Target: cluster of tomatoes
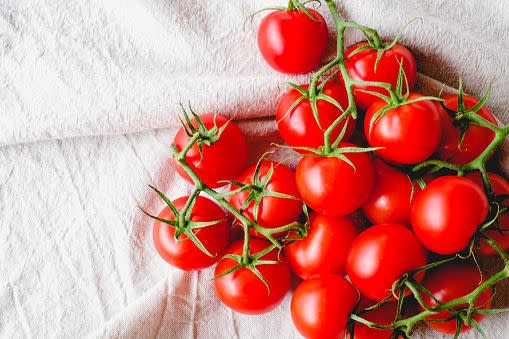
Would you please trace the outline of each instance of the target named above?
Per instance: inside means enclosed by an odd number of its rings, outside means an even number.
[[[438,100],[413,91],[416,75],[416,62],[411,52],[401,44],[369,39],[347,49],[337,65],[344,68],[346,77],[337,76],[309,85],[295,85],[278,101],[276,115],[277,128],[284,142],[302,155],[295,170],[283,164],[265,160],[246,168],[248,155],[245,137],[235,124],[218,114],[185,115],[186,121],[175,137],[172,148],[179,175],[195,186],[192,195],[171,201],[161,192],[157,191],[168,205],[155,218],[153,236],[158,253],[170,264],[184,270],[203,269],[216,263],[214,285],[217,296],[225,305],[240,313],[259,314],[273,310],[290,290],[291,272],[303,280],[292,293],[291,312],[296,329],[306,338],[338,338],[344,336],[350,323],[354,338],[390,338],[394,330],[407,330],[404,316],[429,311],[423,318],[433,329],[445,333],[467,330],[479,322],[491,305],[493,290],[490,285],[473,299],[474,306],[464,302],[439,310],[433,308],[468,295],[486,280],[470,260],[452,260],[440,265],[429,265],[432,259],[449,258],[459,253],[489,256],[500,252],[476,235],[480,228],[504,250],[509,248],[509,213],[494,214],[501,229],[489,229],[492,198],[509,194],[509,182],[494,172],[483,179],[477,170],[464,176],[451,175],[447,169],[424,174],[411,172],[411,168],[431,158],[456,166],[467,166],[484,154],[495,138],[494,129],[460,120],[459,114],[466,112],[475,113],[496,127],[498,122],[480,100],[458,93]],[[265,17],[259,27],[258,46],[266,62],[276,70],[288,74],[308,73],[318,67],[326,51],[329,38],[327,24],[318,12],[293,0],[286,9],[277,9]],[[357,120],[354,114],[344,114],[352,104],[362,113]],[[494,196],[486,195],[483,182],[489,178]],[[370,226],[358,225],[359,214],[368,220]],[[420,296],[416,307],[407,306],[404,300],[411,301]],[[501,201],[497,208],[507,210],[507,199]],[[239,228],[244,231],[239,239],[234,235]],[[215,190],[228,184],[228,190]],[[355,128],[363,120],[362,128]]]

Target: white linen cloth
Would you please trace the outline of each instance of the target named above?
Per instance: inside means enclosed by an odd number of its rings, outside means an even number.
[[[178,102],[190,101],[197,112],[217,111],[236,118],[250,140],[252,162],[278,138],[272,117],[278,95],[285,89],[277,86],[289,78],[272,71],[260,57],[256,47],[256,31],[261,15],[243,28],[245,18],[256,10],[285,1],[239,0],[184,1],[180,0],[0,0],[0,337],[115,337],[228,338],[299,337],[292,325],[289,310],[290,294],[272,314],[252,317],[236,314],[221,305],[214,295],[211,281],[213,270],[184,274],[159,259],[151,240],[151,221],[140,213],[138,205],[156,213],[163,206],[146,184],[154,184],[175,199],[190,189],[176,174],[170,163],[169,145],[177,128]],[[383,37],[389,39],[407,22],[419,16],[423,20],[408,27],[402,39],[416,54],[420,73],[418,87],[437,94],[441,83],[454,86],[462,72],[467,91],[479,97],[491,78],[497,76],[488,105],[504,123],[508,123],[509,3],[505,1],[385,0],[344,1],[339,5],[345,17],[378,29]],[[491,338],[504,338],[509,330],[508,315],[491,316],[482,324]],[[442,336],[420,329],[416,337],[438,338]],[[359,35],[349,35],[348,42],[352,43]],[[471,331],[466,338],[479,336]],[[305,76],[293,80],[305,81]]]

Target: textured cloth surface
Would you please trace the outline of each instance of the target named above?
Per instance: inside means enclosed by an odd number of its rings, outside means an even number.
[[[277,1],[231,0],[186,1],[176,0],[0,0],[0,337],[124,337],[221,338],[298,337],[290,320],[288,295],[282,305],[269,315],[252,317],[235,314],[219,304],[212,289],[212,269],[188,274],[171,268],[159,258],[151,241],[151,222],[139,212],[138,205],[155,212],[163,206],[146,185],[152,183],[176,199],[190,189],[175,173],[169,159],[169,146],[177,127],[178,102],[190,101],[197,112],[217,111],[237,119],[250,140],[251,163],[278,138],[273,119],[276,101],[282,90],[279,85],[290,78],[274,73],[261,59],[256,48],[256,28],[261,16],[243,27],[246,16]],[[344,17],[378,29],[383,37],[389,39],[407,22],[419,16],[422,20],[408,26],[402,40],[417,56],[420,74],[417,87],[429,94],[437,94],[442,84],[454,86],[462,72],[468,93],[478,96],[493,77],[497,77],[488,105],[502,122],[509,123],[509,82],[509,3],[505,1],[385,0],[339,2]],[[488,337],[504,338],[509,330],[508,316],[498,315],[484,321]],[[416,337],[440,337],[421,328]],[[349,34],[348,44],[360,37]],[[508,160],[500,160],[507,173]],[[473,331],[464,337],[475,338]],[[499,293],[507,297],[507,288]],[[303,81],[305,76],[292,80]]]

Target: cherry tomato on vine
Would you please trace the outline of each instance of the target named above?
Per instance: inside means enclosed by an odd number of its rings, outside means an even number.
[[[308,235],[304,238],[289,245],[284,249],[286,257],[293,272],[303,280],[317,274],[331,273],[344,274],[346,259],[351,244],[358,233],[358,228],[350,218],[346,217],[333,217],[320,215],[313,213],[310,217],[311,223]]]
[[[265,279],[270,289],[270,294],[267,287],[260,278],[255,275],[249,268],[241,268],[220,278],[214,279],[214,285],[216,293],[220,301],[228,307],[237,312],[248,314],[261,314],[269,312],[278,306],[290,288],[290,270],[284,255],[278,255],[278,250],[274,249],[259,259],[261,260],[274,261],[280,261],[280,264],[265,264],[257,265],[256,267]],[[252,238],[249,243],[250,254],[256,254],[269,247],[271,243],[265,240]],[[224,258],[217,265],[215,271],[216,277],[239,264],[234,259]],[[226,252],[228,254],[242,255],[243,245],[243,241],[238,241],[230,245]]]
[[[412,205],[411,222],[414,231],[423,245],[433,252],[441,254],[454,254],[464,249],[469,243],[476,230],[486,218],[489,210],[489,205],[484,191],[472,181],[463,177],[445,176],[433,180],[416,198]]]
[[[264,17],[260,24],[257,37],[259,50],[267,63],[274,69],[279,72],[287,74],[301,74],[309,72],[318,67],[322,58],[324,57],[328,43],[328,30],[327,25],[323,17],[316,11],[312,9],[308,9],[314,20],[302,10],[283,11],[279,10],[273,12]]]
[[[397,311],[397,302],[388,302],[379,307],[375,309],[362,314],[361,317],[367,320],[380,325],[387,326],[391,324],[395,319]],[[371,328],[361,323],[355,322],[354,329],[354,335],[353,339],[391,339],[392,334],[394,330],[386,330]]]
[[[226,183],[218,182],[222,180],[230,180],[234,179],[243,171],[247,164],[248,152],[247,144],[244,136],[240,130],[233,122],[229,121],[224,117],[217,114],[204,114],[199,117],[208,130],[214,127],[214,124],[219,128],[228,123],[227,127],[223,131],[218,140],[209,146],[203,144],[203,158],[200,154],[198,145],[193,145],[187,154],[186,161],[204,183],[210,187],[214,188],[226,185]],[[176,134],[173,143],[179,152],[188,144],[190,138],[186,133],[182,127]],[[177,171],[181,177],[193,185],[193,182],[189,176],[181,166],[177,165]],[[196,118],[190,121],[193,126],[197,127]],[[235,157],[231,156],[235,153]]]
[[[437,150],[437,154],[440,159],[461,165],[465,164],[473,160],[480,155],[495,138],[495,133],[488,128],[471,124],[467,129],[460,147],[458,145],[460,134],[460,128],[454,125],[453,120],[445,110],[438,104],[442,119],[442,137],[441,142]],[[443,104],[448,108],[454,111],[458,110],[458,95],[448,95],[443,98]],[[476,113],[493,124],[498,126],[495,116],[484,106]],[[465,109],[472,109],[479,101],[470,96],[464,95],[463,98]]]
[[[489,230],[483,232],[492,239],[504,250],[509,250],[509,212],[506,212],[499,215],[498,220],[502,232],[495,230]],[[488,173],[488,176],[496,195],[504,195],[509,194],[509,182],[500,176],[494,173]],[[484,240],[480,240],[480,247],[473,247],[476,253],[482,256],[490,256],[498,253],[494,248],[487,244]],[[479,172],[471,172],[466,177],[472,180],[482,189],[484,188]],[[501,207],[509,207],[509,198],[502,201]]]
[[[382,147],[382,149],[376,151],[380,157],[392,163],[403,164],[415,164],[423,161],[430,157],[435,151],[440,141],[441,135],[441,118],[435,104],[431,101],[427,100],[404,104],[388,110],[378,118],[375,115],[382,110],[388,104],[382,100],[378,100],[370,106],[366,114],[364,125],[364,130],[368,143],[373,147]],[[423,96],[416,93],[410,93],[408,101],[414,100]]]
[[[337,157],[304,156],[299,162],[296,169],[296,176],[297,186],[304,201],[314,210],[321,214],[332,216],[338,216],[347,215],[353,212],[361,206],[367,199],[373,186],[374,176],[372,164],[368,156],[364,153],[344,153],[343,155],[354,165],[355,169],[347,162]],[[349,143],[340,143],[338,148],[351,147],[358,147]]]
[[[391,48],[383,53],[375,70],[375,66],[378,52],[377,49],[369,48],[352,55],[357,48],[367,45],[367,42],[362,42],[352,46],[345,52],[346,62],[346,67],[350,78],[354,80],[382,82],[391,84],[395,89],[401,62],[403,63],[403,69],[407,78],[410,89],[413,89],[416,78],[416,62],[412,53],[405,47],[397,43]],[[363,110],[367,110],[378,98],[371,94],[361,92],[361,90],[366,90],[380,93],[385,95],[389,95],[387,90],[379,87],[371,86],[354,86],[354,91],[355,101],[358,107]],[[407,91],[405,84],[403,88],[403,94]]]
[[[228,246],[229,238],[229,229],[228,218],[221,208],[209,199],[199,195],[191,211],[191,221],[200,222],[224,221],[218,224],[194,230],[193,232],[204,246],[214,257],[210,257],[199,249],[189,238],[186,234],[180,235],[179,239],[175,241],[175,229],[169,225],[158,221],[154,221],[153,232],[153,238],[155,246],[159,254],[165,261],[174,266],[183,270],[199,270],[210,266],[217,262]],[[167,220],[176,220],[170,208],[167,206],[159,213],[158,217]],[[186,203],[189,197],[182,197],[172,201],[178,211],[182,209]]]
[[[474,265],[466,263],[448,263],[428,272],[422,284],[434,297],[439,303],[445,303],[469,294],[481,284],[485,279],[481,275],[480,270]],[[449,321],[441,322],[427,321],[428,325],[435,330],[442,333],[451,334],[455,334],[457,325],[456,320],[453,319]],[[476,309],[489,309],[491,306],[491,301],[493,294],[493,289],[490,287],[480,294],[474,304]],[[445,310],[438,313],[428,316],[426,320],[435,320],[448,319],[452,316],[451,312]],[[425,304],[430,307],[437,307],[437,302],[424,292],[422,296]],[[469,304],[465,303],[452,308],[457,311],[467,308]],[[478,322],[485,317],[481,314],[474,314],[473,319]],[[471,325],[463,325],[461,329],[462,333],[472,329]]]
[[[312,111],[311,102],[307,99],[303,100],[299,103],[290,111],[289,110],[302,95],[297,89],[292,89],[283,95],[279,102],[276,113],[277,128],[279,132],[286,144],[292,147],[310,147],[316,149],[324,144],[324,132],[334,121],[340,117],[343,113],[339,108],[325,100],[317,100],[317,106],[318,116],[322,130],[318,125]],[[346,109],[348,106],[348,101],[346,89],[341,85],[332,81],[328,81],[324,86],[322,93],[336,100],[342,108]],[[345,133],[342,140],[347,141],[351,136],[355,128],[355,120],[349,116],[341,121],[331,134],[331,144],[338,137],[343,129],[346,122],[348,123]],[[307,90],[310,85],[302,85],[301,87]]]
[[[302,282],[295,291],[291,303],[291,313],[294,324],[301,335],[308,339],[331,338],[343,338],[345,334],[347,322],[359,298],[359,294],[351,284],[344,278],[338,275],[332,274],[325,274],[312,277]]]
[[[393,284],[405,274],[426,265],[426,253],[415,235],[405,226],[396,224],[380,224],[371,227],[360,234],[353,242],[347,260],[347,272],[352,282],[364,296],[375,301],[380,301],[390,295]],[[422,274],[418,273],[415,277],[418,281],[422,280]]]

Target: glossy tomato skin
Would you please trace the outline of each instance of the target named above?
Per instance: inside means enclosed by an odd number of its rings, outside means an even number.
[[[318,115],[323,131],[318,125],[312,111],[311,105],[309,100],[303,100],[289,112],[294,102],[303,95],[295,89],[291,89],[283,95],[278,104],[276,115],[277,127],[280,134],[286,144],[292,147],[306,147],[317,148],[324,144],[324,131],[338,118],[344,113],[332,104],[324,100],[317,100]],[[343,85],[330,81],[325,84],[323,94],[331,97],[337,101],[342,108],[346,109],[348,105],[347,93]],[[348,123],[343,140],[347,142],[355,129],[355,120],[349,116],[336,127],[331,135],[332,142],[338,137],[346,122]],[[308,89],[309,85],[302,85],[303,89]]]
[[[478,268],[474,265],[467,263],[450,263],[438,267],[437,269],[429,271],[423,281],[423,285],[440,303],[445,303],[469,294],[480,284],[484,281]],[[428,325],[436,331],[447,334],[454,334],[456,330],[456,319],[445,322],[435,322],[427,321]],[[475,307],[481,309],[489,309],[491,305],[491,299],[493,295],[493,290],[489,286],[478,298],[475,303]],[[445,310],[444,311],[428,316],[426,320],[434,320],[447,319],[451,317],[451,313]],[[422,294],[425,304],[431,307],[437,306],[437,302],[428,295],[424,293]],[[478,322],[484,318],[484,315],[474,313],[473,318]],[[453,309],[460,310],[468,307],[468,304],[463,304]],[[463,325],[461,332],[467,331],[471,329],[471,325],[467,326]]]
[[[353,242],[347,260],[347,272],[352,282],[364,296],[375,301],[380,301],[390,295],[392,286],[404,274],[426,265],[426,253],[415,235],[405,226],[396,224],[380,224],[371,227],[360,234]],[[417,274],[416,279],[422,279],[422,275]]]
[[[247,314],[261,314],[269,312],[278,306],[290,288],[290,270],[284,255],[279,255],[277,249],[263,256],[261,260],[281,261],[281,264],[258,265],[257,268],[266,280],[270,288],[270,294],[264,284],[253,272],[246,268],[242,268],[213,281],[216,293],[220,301],[228,307],[237,312]],[[252,238],[250,241],[250,254],[258,253],[271,245],[271,243],[263,239]],[[223,258],[217,265],[215,271],[215,276],[218,276],[239,263],[235,260],[227,258]],[[243,241],[237,241],[230,245],[225,253],[242,255]]]
[[[209,227],[202,228],[194,233],[208,251],[216,257],[209,257],[204,253],[183,233],[176,242],[174,238],[175,228],[155,220],[153,230],[153,238],[155,246],[160,256],[167,262],[173,266],[186,271],[203,269],[212,265],[219,260],[228,246],[230,229],[227,216],[219,206],[206,197],[199,196],[196,201],[191,213],[191,221],[201,222],[223,220],[225,221]],[[170,209],[167,205],[159,214],[158,217],[168,220],[175,220],[174,216]],[[187,201],[188,197],[182,197],[172,201],[178,210],[182,209]]]
[[[391,324],[395,319],[396,314],[397,310],[397,302],[389,302],[373,310],[366,313],[362,314],[362,317],[367,320],[375,323],[381,325],[387,326]],[[354,335],[353,339],[390,339],[393,331],[391,330],[383,330],[369,327],[360,323],[355,322],[354,329]]]
[[[302,211],[302,204],[301,200],[290,199],[273,197],[263,197],[258,208],[258,224],[264,227],[270,228],[274,228],[286,225],[297,220]],[[267,161],[261,163],[259,173],[259,177],[262,182],[265,178],[272,164],[274,170],[266,188],[269,191],[276,192],[292,196],[300,199],[300,195],[298,191],[295,179],[295,172],[290,168],[284,165]],[[248,190],[230,197],[230,202],[236,209],[240,210],[249,195]],[[256,166],[255,164],[244,171],[237,180],[242,183],[249,184],[253,184],[253,179]],[[243,215],[254,221],[254,200],[244,212]],[[238,186],[232,185],[231,190],[237,190]]]
[[[439,158],[456,164],[463,165],[473,160],[483,152],[495,137],[495,133],[488,128],[475,125],[470,125],[467,130],[460,148],[458,146],[460,134],[460,129],[453,124],[453,120],[445,110],[439,104],[438,106],[442,121],[442,137],[441,142],[437,150],[437,154]],[[443,104],[448,108],[454,111],[458,110],[458,98],[456,94],[443,97]],[[495,117],[484,105],[478,112],[479,115],[495,125],[498,125]],[[479,101],[470,96],[463,96],[465,108],[469,109],[473,108]]]
[[[233,180],[243,171],[247,164],[248,154],[248,147],[244,136],[240,130],[234,123],[230,121],[218,140],[210,146],[203,145],[203,157],[200,164],[200,155],[198,146],[194,145],[187,154],[187,162],[205,184],[213,188],[224,186],[226,183],[218,182],[222,180]],[[217,114],[205,114],[200,117],[206,128],[209,129],[214,126],[214,118],[218,128],[229,122],[226,118]],[[173,143],[179,152],[188,144],[190,139],[182,128],[176,134]],[[177,164],[177,171],[181,177],[190,183],[194,183],[182,167]],[[192,125],[197,126],[195,119],[192,119]],[[236,156],[232,158],[232,153]]]
[[[354,222],[348,217],[333,217],[321,215],[313,213],[310,217],[311,221],[309,232],[306,238],[297,241],[285,247],[284,251],[293,272],[303,280],[317,274],[334,273],[344,275],[346,259],[351,244],[358,233],[358,228]]]
[[[395,223],[410,226],[411,201],[420,191],[420,186],[416,183],[413,184],[410,178],[405,174],[393,167],[388,165],[381,160],[377,158],[373,160],[373,165],[375,172],[375,179],[373,189],[368,199],[362,206],[362,211],[369,221],[374,224],[385,223]]]
[[[400,66],[400,62],[403,62],[403,69],[407,77],[409,88],[413,89],[416,78],[416,62],[412,53],[404,46],[397,44],[385,52],[380,60],[375,73],[375,65],[377,57],[377,50],[371,49],[364,50],[351,56],[352,52],[361,46],[366,45],[368,42],[362,42],[352,46],[345,52],[346,60],[346,65],[349,76],[354,80],[371,81],[390,83],[395,89],[397,81]],[[379,87],[369,86],[354,86],[355,92],[354,93],[356,105],[365,112],[378,98],[370,94],[359,91],[366,90],[380,93],[385,95],[389,95],[388,91]],[[403,93],[407,92],[405,84],[403,88]]]
[[[384,147],[376,152],[380,157],[389,162],[399,164],[415,164],[423,161],[430,157],[435,151],[440,142],[441,134],[441,118],[435,104],[431,101],[427,100],[414,103],[406,104],[388,110],[380,119],[373,123],[370,132],[370,125],[372,120],[376,113],[383,109],[386,105],[385,101],[379,100],[372,104],[367,111],[364,123],[364,130],[368,143],[373,147]],[[423,96],[417,93],[411,93],[408,100],[413,100]]]
[[[506,212],[498,216],[499,227],[505,232],[501,232],[494,230],[489,230],[483,232],[492,239],[504,250],[509,250],[509,212]],[[500,176],[494,173],[488,173],[488,176],[496,195],[500,195],[509,194],[509,182]],[[476,254],[483,256],[491,256],[498,253],[494,248],[487,244],[484,240],[480,240],[480,247],[473,247]],[[475,182],[480,188],[484,190],[484,187],[479,172],[473,172],[465,176]],[[503,206],[509,207],[509,199],[505,199],[502,203]]]
[[[472,181],[464,177],[448,176],[443,176],[432,181],[416,198],[412,205],[411,222],[414,232],[425,247],[438,254],[454,254],[464,249],[467,245],[478,227],[485,219],[489,210],[488,200],[483,190]]]
[[[360,207],[367,199],[373,186],[374,178],[373,168],[369,157],[364,153],[345,153],[344,155],[354,164],[355,170],[350,164],[336,157],[327,157],[305,156],[299,161],[296,170],[296,174],[297,186],[303,200],[314,210],[321,214],[332,216],[342,216],[350,214]],[[356,145],[345,143],[340,143],[338,147],[356,147]]]
[[[319,66],[321,60],[324,56],[328,45],[328,30],[327,25],[323,17],[316,10],[308,9],[315,19],[311,19],[304,11],[297,10],[288,12],[279,10],[273,12],[264,17],[259,26],[257,39],[260,52],[267,63],[274,69],[279,72],[287,74],[303,74],[311,71]]]
[[[343,338],[345,334],[347,322],[351,313],[359,299],[359,295],[355,288],[344,278],[338,275],[332,274],[324,274],[312,277],[302,282],[295,291],[291,303],[291,313],[294,324],[302,336],[308,339],[331,338]]]

